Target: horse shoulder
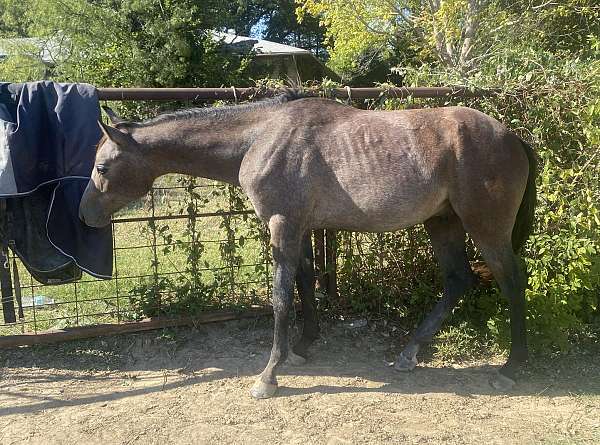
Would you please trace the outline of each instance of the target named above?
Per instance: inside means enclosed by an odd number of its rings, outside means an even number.
[[[301,214],[310,206],[310,182],[306,177],[315,174],[311,166],[311,148],[300,139],[292,137],[275,137],[264,139],[250,147],[242,162],[239,175],[239,183],[251,201],[258,215],[263,221],[268,222],[271,215],[282,214],[290,217]]]

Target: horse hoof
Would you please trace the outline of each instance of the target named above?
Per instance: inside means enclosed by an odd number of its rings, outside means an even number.
[[[502,392],[507,392],[511,390],[515,385],[515,381],[510,378],[505,376],[500,373],[495,374],[490,380],[490,385],[495,389]]]
[[[411,359],[406,358],[404,354],[401,352],[398,358],[393,367],[398,371],[403,372],[409,372],[413,370],[416,366],[418,362],[415,356]]]
[[[288,360],[292,365],[297,366],[301,366],[305,364],[307,360],[303,357],[297,354],[290,350],[288,353]]]
[[[275,384],[271,384],[263,382],[259,379],[253,386],[250,392],[252,397],[256,399],[265,399],[270,398],[276,393],[278,386]]]

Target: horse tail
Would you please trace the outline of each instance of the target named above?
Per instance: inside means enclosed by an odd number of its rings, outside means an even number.
[[[526,142],[519,138],[528,160],[529,166],[529,172],[525,191],[517,215],[512,234],[512,243],[515,253],[519,252],[527,240],[533,229],[536,200],[537,193],[536,188],[537,167],[538,163],[537,158],[532,148]]]

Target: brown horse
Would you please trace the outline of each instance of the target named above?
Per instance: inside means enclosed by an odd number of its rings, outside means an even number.
[[[111,214],[146,193],[157,177],[172,172],[219,180],[241,186],[252,202],[258,216],[269,227],[274,261],[273,285],[274,341],[269,362],[250,392],[255,398],[270,398],[277,390],[276,369],[289,357],[294,363],[303,362],[309,345],[317,338],[319,329],[315,312],[314,283],[310,230],[324,228],[363,231],[393,231],[424,222],[444,277],[444,295],[416,331],[394,365],[400,371],[413,370],[420,345],[431,340],[459,297],[470,289],[475,281],[465,251],[465,232],[469,233],[510,303],[512,345],[508,361],[490,381],[498,389],[511,389],[517,371],[527,357],[524,289],[526,285],[515,254],[531,231],[535,201],[535,156],[526,144],[497,121],[473,109],[458,107],[396,111],[364,111],[326,99],[300,97],[292,93],[254,104],[231,107],[194,109],[159,116],[143,123],[124,122],[108,110],[114,126],[102,126],[105,136],[97,151],[96,165],[80,205],[80,218],[92,227],[108,225]],[[296,281],[303,309],[304,323],[302,336],[288,354],[288,319]]]

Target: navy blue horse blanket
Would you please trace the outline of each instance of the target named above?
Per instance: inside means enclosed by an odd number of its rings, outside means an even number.
[[[78,217],[78,207],[94,164],[95,148],[102,136],[97,121],[101,118],[96,88],[86,84],[62,84],[51,82],[35,82],[22,84],[0,84],[0,198],[7,198],[7,238],[13,241],[11,246],[35,277],[47,282],[65,282],[79,277],[82,269],[95,277],[110,278],[112,274],[112,231],[110,227],[101,229],[91,228],[82,223]]]

